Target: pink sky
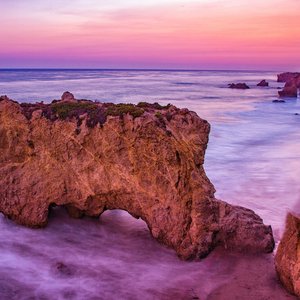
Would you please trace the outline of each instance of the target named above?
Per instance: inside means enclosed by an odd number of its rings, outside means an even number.
[[[55,0],[29,0],[25,1],[11,0],[6,3],[0,2],[1,16],[0,34],[2,43],[0,49],[0,67],[46,67],[101,68],[172,68],[195,69],[231,69],[300,70],[300,0],[231,0],[185,0],[146,0],[142,1],[134,0],[75,0],[71,1]]]

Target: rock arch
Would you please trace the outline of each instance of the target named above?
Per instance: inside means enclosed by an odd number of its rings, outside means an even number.
[[[116,106],[84,101],[66,102],[58,111],[57,102],[51,105],[41,104],[21,106],[15,102],[3,97],[0,101],[0,131],[2,136],[0,146],[1,155],[0,160],[0,211],[17,222],[32,227],[38,227],[47,225],[48,212],[50,204],[65,205],[72,216],[98,216],[107,209],[122,209],[134,216],[141,218],[147,223],[154,238],[175,250],[179,256],[185,259],[205,257],[214,247],[220,245],[237,250],[269,252],[273,250],[274,244],[271,227],[265,226],[260,218],[253,212],[244,208],[232,206],[214,198],[214,188],[205,173],[203,166],[210,128],[208,122],[198,117],[196,113],[169,105],[165,107],[155,104],[142,103],[137,106],[125,105]]]

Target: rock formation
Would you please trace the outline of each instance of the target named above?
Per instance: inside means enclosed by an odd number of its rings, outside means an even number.
[[[257,85],[257,86],[262,87],[268,87],[269,85],[269,83],[265,80],[260,81]]]
[[[21,224],[32,227],[45,226],[52,206],[64,206],[72,217],[90,216],[99,217],[105,210],[116,209],[123,209],[136,218],[142,218],[147,224],[152,235],[160,242],[174,249],[181,258],[188,259],[205,257],[215,246],[222,246],[229,249],[256,252],[272,252],[274,245],[271,226],[264,226],[262,219],[252,211],[245,208],[233,206],[214,198],[214,188],[205,173],[203,166],[210,128],[208,122],[198,117],[197,114],[186,109],[179,109],[172,105],[162,106],[156,103],[123,104],[99,103],[85,100],[67,101],[54,101],[50,104],[20,104],[5,97],[0,97],[0,211],[8,217]]]
[[[288,291],[300,297],[300,218],[290,213],[287,215],[286,226],[285,232],[281,241],[278,248],[275,259],[275,264],[277,272],[281,281]]]
[[[285,85],[282,91],[279,91],[278,93],[280,97],[287,97],[296,98],[298,93],[298,89],[300,88],[300,73],[293,73],[288,72],[288,73],[277,74],[278,79],[276,80],[279,82],[285,82]]]
[[[236,83],[234,83],[228,84],[228,87],[234,89],[249,89],[250,87],[245,83],[238,83],[234,84]]]
[[[292,98],[297,98],[298,90],[297,86],[294,84],[289,85],[289,83],[286,83],[286,84],[283,89],[282,91],[278,91],[279,96],[283,98],[285,97]]]
[[[61,98],[61,101],[73,102],[76,101],[74,95],[71,93],[67,91],[65,92],[64,92]]]
[[[284,83],[289,81],[295,78],[300,76],[300,73],[296,72],[292,73],[294,72],[286,72],[284,73],[278,74],[277,77],[277,82],[284,82]]]

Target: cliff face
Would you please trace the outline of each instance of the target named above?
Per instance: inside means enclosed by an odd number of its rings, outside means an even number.
[[[276,254],[275,261],[276,269],[280,279],[283,284],[291,293],[295,294],[300,297],[300,218],[292,214],[288,214],[286,222],[286,227],[285,232],[282,239],[280,243]]]
[[[32,227],[46,226],[49,211],[53,205],[65,206],[72,217],[80,217],[84,215],[98,217],[104,211],[110,209],[124,209],[136,218],[141,218],[147,223],[153,237],[162,243],[175,249],[179,256],[186,259],[203,257],[219,244],[227,248],[244,251],[260,251],[269,252],[273,250],[274,244],[271,227],[265,226],[260,218],[251,211],[244,208],[232,206],[214,198],[214,188],[205,173],[203,165],[210,127],[208,122],[198,117],[196,113],[170,105],[163,107],[157,104],[140,103],[138,106],[122,104],[118,105],[97,103],[85,100],[55,101],[50,105],[42,104],[19,104],[5,97],[0,97],[0,211],[17,222]]]

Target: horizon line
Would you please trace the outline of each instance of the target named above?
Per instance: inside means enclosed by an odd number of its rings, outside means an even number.
[[[45,70],[62,71],[177,71],[182,72],[213,71],[222,71],[245,72],[284,72],[281,70],[273,70],[251,69],[199,69],[171,68],[165,68],[167,69],[161,68],[61,68],[57,67],[53,68],[45,67],[46,68],[40,67],[24,67],[26,68],[21,67],[13,68],[6,67],[4,68],[0,68],[0,72],[3,71],[24,71],[28,70],[33,71],[41,71]]]

